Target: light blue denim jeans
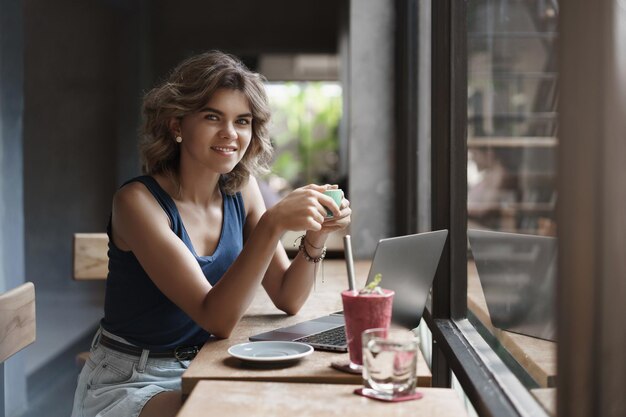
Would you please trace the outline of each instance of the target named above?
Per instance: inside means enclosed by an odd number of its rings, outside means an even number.
[[[108,337],[130,345],[127,341],[100,328],[93,340],[90,354],[79,376],[73,406],[72,417],[137,417],[147,402],[154,396],[164,391],[181,390],[181,375],[189,365],[190,361],[179,362],[176,358],[148,358],[149,350],[143,350],[141,357],[121,353],[103,346],[99,345],[100,334],[104,334]]]

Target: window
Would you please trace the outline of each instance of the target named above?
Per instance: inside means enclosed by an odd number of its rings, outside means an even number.
[[[479,0],[468,2],[468,188],[468,218],[470,227],[474,227],[530,234],[554,234],[555,182],[555,154],[557,126],[556,118],[557,82],[555,48],[558,7],[555,1],[526,0],[513,2],[502,0]]]
[[[535,235],[554,236],[556,232],[555,213],[556,192],[555,175],[557,81],[555,48],[558,7],[555,1],[524,0],[513,2],[502,0],[468,1],[467,55],[468,65],[468,185],[467,206],[470,249],[468,267],[468,318],[493,349],[526,387],[539,396],[555,386],[556,376],[556,328],[555,324],[556,238]],[[514,233],[507,234],[478,231],[474,229]]]
[[[548,0],[490,1],[437,0],[400,0],[399,15],[429,5],[431,66],[429,89],[420,88],[417,94],[430,96],[430,126],[420,126],[431,131],[431,192],[417,194],[417,208],[425,199],[431,204],[430,229],[449,228],[450,234],[432,289],[432,302],[423,316],[434,341],[426,351],[431,360],[434,386],[460,386],[480,416],[544,416],[553,411],[557,401],[554,388],[532,388],[540,385],[531,364],[509,360],[516,357],[502,340],[503,330],[481,331],[467,293],[472,291],[472,272],[468,270],[468,227],[495,232],[512,232],[532,237],[553,237],[555,230],[554,205],[556,198],[554,154],[558,151],[559,230],[558,315],[567,326],[559,326],[559,374],[558,401],[559,415],[619,415],[624,408],[623,382],[624,333],[619,331],[623,309],[623,257],[618,249],[624,237],[623,206],[624,121],[619,111],[624,101],[624,51],[626,8],[622,2],[563,2],[561,15],[556,2]],[[468,197],[468,188],[478,183],[486,166],[493,168],[496,148],[504,148],[512,159],[512,181],[499,181],[508,176],[494,175],[501,187],[481,198]],[[556,18],[560,14],[559,30],[566,34],[559,41],[559,95],[555,62]],[[402,64],[409,54],[401,41],[398,50]],[[404,34],[408,38],[419,33],[416,23]],[[489,209],[490,213],[471,213],[475,207]],[[422,39],[413,54],[422,57]],[[477,156],[467,156],[475,148],[483,152]],[[531,50],[535,61],[523,60]],[[555,112],[557,95],[560,99],[558,116]],[[416,140],[410,134],[400,140]],[[510,337],[525,337],[509,331]],[[423,20],[420,14],[420,36]]]
[[[426,349],[432,365],[434,386],[460,386],[481,416],[547,415],[529,390],[542,386],[529,376],[532,366],[515,360],[507,345],[498,339],[501,331],[482,324],[473,299],[469,297],[479,285],[468,246],[468,228],[531,234],[552,234],[554,230],[554,153],[556,145],[556,75],[554,55],[556,4],[549,1],[522,0],[515,2],[488,0],[466,2],[453,0],[427,1],[401,1],[408,13],[412,10],[420,13],[414,23],[407,22],[406,41],[399,44],[400,62],[411,62],[411,53],[418,57],[417,73],[404,75],[418,86],[418,96],[431,98],[426,105],[418,98],[418,153],[430,155],[429,171],[425,176],[421,166],[417,168],[418,184],[425,179],[430,183],[430,189],[414,186],[417,201],[414,216],[419,219],[418,231],[448,229],[449,236],[432,289],[432,298],[424,317],[433,339],[430,351]],[[430,205],[430,224],[421,221],[425,199]],[[419,45],[412,53],[406,45]],[[417,140],[408,134],[403,140]],[[403,60],[402,50],[410,57]]]

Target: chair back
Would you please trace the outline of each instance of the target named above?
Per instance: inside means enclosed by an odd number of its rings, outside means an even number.
[[[73,245],[73,278],[76,280],[99,280],[106,279],[108,272],[108,235],[105,233],[75,233]]]
[[[16,288],[0,295],[0,362],[3,362],[14,354],[35,341],[36,333],[35,310],[35,291],[33,283],[28,282]]]

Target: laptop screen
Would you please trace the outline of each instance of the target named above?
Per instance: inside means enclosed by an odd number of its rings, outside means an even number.
[[[440,230],[438,231],[428,232],[379,240],[368,276],[368,282],[372,281],[376,274],[381,273],[382,277],[381,287],[395,291],[393,303],[392,321],[411,330],[419,325],[447,236],[448,230]]]

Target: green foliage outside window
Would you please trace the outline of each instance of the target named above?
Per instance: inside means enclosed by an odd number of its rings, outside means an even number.
[[[335,177],[338,162],[339,126],[342,111],[341,88],[337,83],[317,82],[300,83],[290,82],[281,84],[269,84],[267,88],[272,109],[273,120],[270,132],[275,149],[275,157],[272,168],[272,173],[287,180],[293,188],[310,183],[324,183]]]

